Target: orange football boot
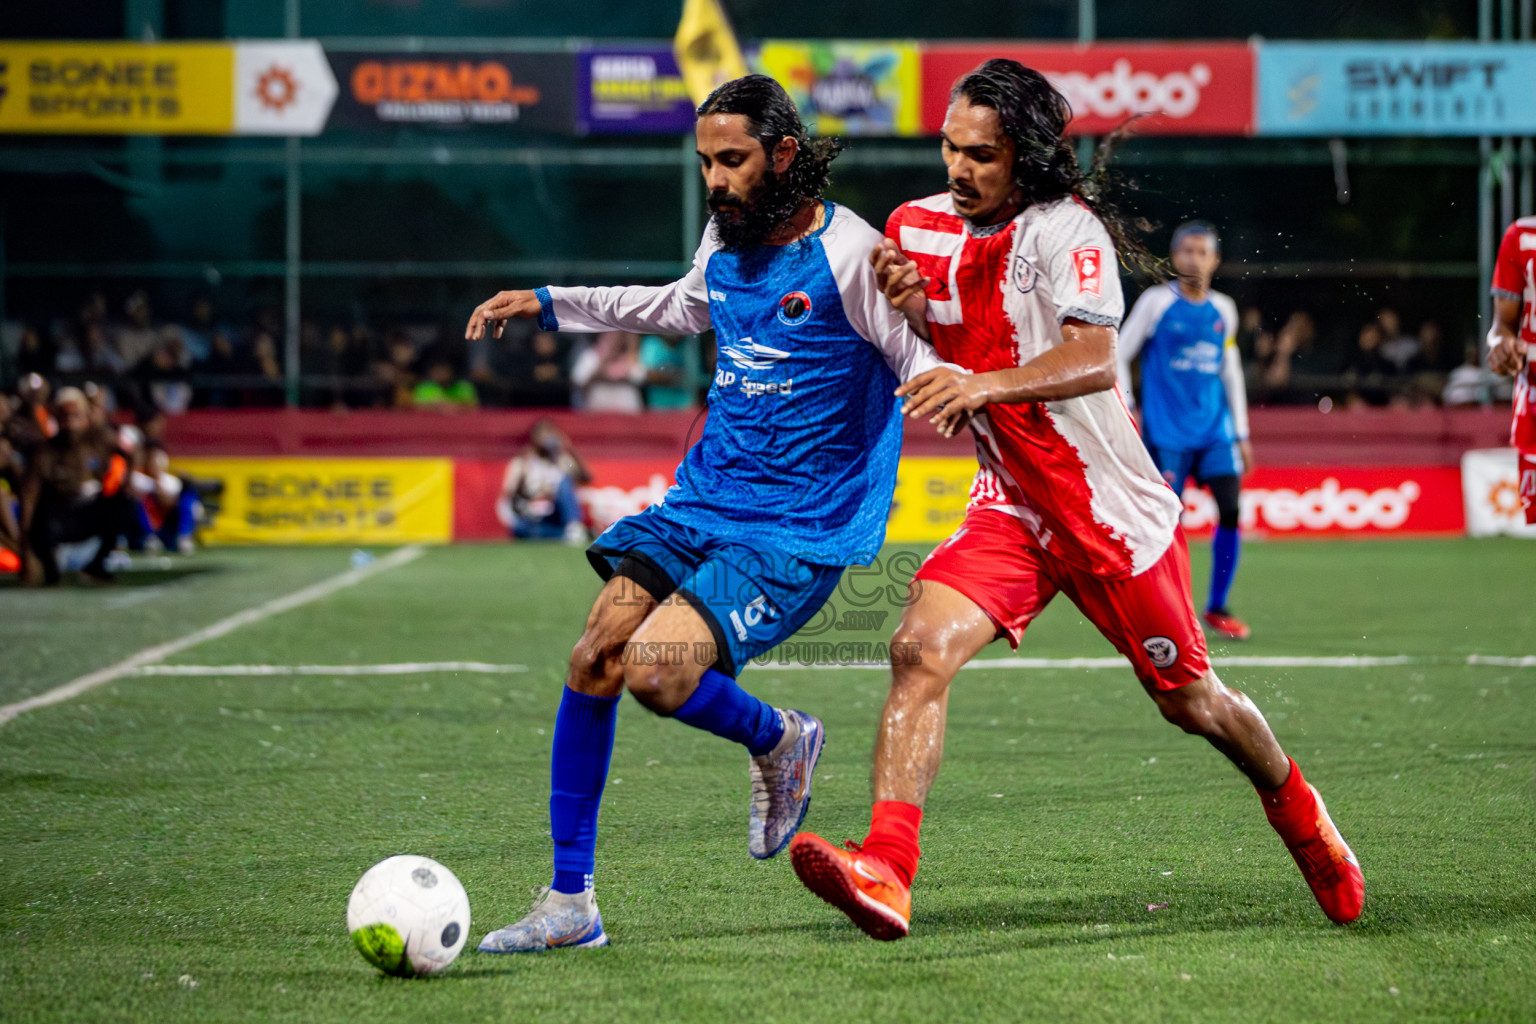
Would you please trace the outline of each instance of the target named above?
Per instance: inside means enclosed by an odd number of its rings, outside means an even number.
[[[1247,624],[1224,609],[1204,611],[1202,618],[1208,627],[1226,639],[1237,640],[1248,640],[1251,636],[1251,629]]]
[[[1335,923],[1346,924],[1355,921],[1362,913],[1364,894],[1363,876],[1355,856],[1332,821],[1320,796],[1314,787],[1308,786],[1316,802],[1315,830],[1313,835],[1294,844],[1286,844],[1324,913]]]
[[[911,891],[884,859],[863,852],[855,842],[846,842],[847,850],[839,849],[820,837],[810,833],[799,833],[791,841],[789,847],[793,868],[803,884],[822,899],[842,911],[867,934],[877,940],[888,941],[905,937],[909,930]]]

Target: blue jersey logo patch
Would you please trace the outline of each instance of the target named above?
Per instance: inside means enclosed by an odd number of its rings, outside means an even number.
[[[800,325],[810,318],[812,303],[809,295],[802,291],[795,291],[787,294],[779,301],[777,312],[777,319],[786,326],[794,327]]]

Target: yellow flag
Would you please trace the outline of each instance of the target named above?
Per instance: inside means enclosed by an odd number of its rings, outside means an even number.
[[[748,69],[729,22],[718,0],[684,0],[682,15],[674,40],[674,50],[681,74],[693,103],[700,104],[716,88],[728,81],[747,75]]]

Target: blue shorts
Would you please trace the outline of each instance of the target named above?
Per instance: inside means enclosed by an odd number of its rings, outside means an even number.
[[[675,594],[689,603],[708,624],[714,636],[717,656],[715,667],[733,677],[752,659],[788,639],[815,616],[836,589],[845,567],[812,564],[770,547],[714,536],[674,520],[663,503],[615,522],[589,547],[586,555],[604,581],[620,570],[659,601]]]
[[[1199,485],[1221,476],[1241,475],[1241,459],[1236,442],[1221,442],[1198,449],[1187,450],[1171,449],[1155,445],[1149,441],[1147,447],[1155,464],[1165,479],[1176,492],[1181,492],[1185,481],[1192,476]]]

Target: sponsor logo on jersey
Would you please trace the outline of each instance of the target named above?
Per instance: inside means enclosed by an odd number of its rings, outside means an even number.
[[[787,326],[797,326],[809,319],[812,308],[811,298],[804,291],[794,291],[783,296],[779,302],[776,315],[779,321]]]
[[[759,596],[747,604],[743,610],[731,610],[729,618],[739,641],[747,641],[749,627],[755,627],[765,620],[773,620],[779,617],[778,610],[770,604],[765,596]]]
[[[1160,669],[1164,669],[1173,665],[1177,660],[1179,653],[1178,645],[1170,638],[1165,636],[1153,636],[1143,639],[1142,645],[1154,666]]]
[[[1078,293],[1099,296],[1102,288],[1103,252],[1100,247],[1083,247],[1072,250],[1071,255],[1077,282]]]
[[[715,289],[709,289],[709,297],[711,301],[727,302],[727,296],[725,292]]]
[[[1025,256],[1020,254],[1015,257],[1014,266],[1014,282],[1019,292],[1025,294],[1031,293],[1036,285],[1036,270],[1033,263]]]
[[[749,337],[744,337],[735,345],[724,346],[720,351],[740,368],[750,370],[761,370],[770,368],[779,362],[789,357],[790,353],[758,343]],[[782,305],[779,318],[783,319]]]

